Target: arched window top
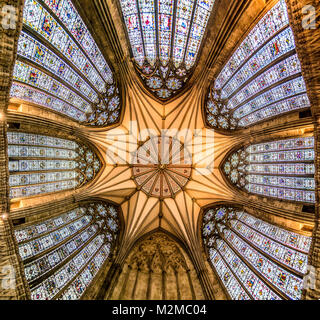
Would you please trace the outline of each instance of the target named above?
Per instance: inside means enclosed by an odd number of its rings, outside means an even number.
[[[307,89],[301,71],[301,65],[297,55],[294,37],[289,21],[285,1],[280,0],[258,23],[239,46],[229,60],[209,90],[205,106],[206,114],[206,123],[211,127],[223,130],[232,130],[245,128],[260,122],[291,111],[310,108],[310,102],[306,93]]]
[[[78,188],[93,180],[100,170],[103,165],[93,150],[85,144],[70,140],[30,133],[11,131],[7,133],[8,139],[9,174],[10,194],[10,198],[20,198]]]
[[[97,126],[106,126],[114,124],[120,119],[121,104],[118,85],[109,66],[87,28],[70,0],[53,1],[26,0],[24,5],[23,30],[18,41],[18,55],[13,76],[14,80],[11,91],[11,97],[27,101],[63,114],[84,125]]]
[[[79,207],[65,213],[35,224],[16,228],[14,232],[18,245],[19,254],[23,262],[25,276],[30,288],[32,300],[49,300],[53,299],[68,300],[75,300],[80,299],[92,282],[97,274],[102,268],[104,264],[114,250],[120,227],[119,222],[119,208],[111,203],[96,201],[98,202],[80,204]]]
[[[170,98],[183,88],[191,74],[198,56],[203,36],[214,4],[214,0],[120,0],[122,12],[132,52],[138,72],[141,76],[147,88],[159,99],[166,100]]]
[[[222,165],[222,170],[230,182],[239,188],[251,193],[280,199],[288,201],[295,201],[309,203],[315,203],[315,182],[314,178],[315,168],[314,161],[315,157],[314,150],[314,137],[301,137],[291,139],[279,140],[256,144],[244,147],[231,154]]]
[[[303,276],[307,273],[308,255],[311,243],[311,237],[304,236],[284,229],[268,223],[249,214],[240,208],[226,205],[220,205],[208,209],[204,211],[202,231],[204,244],[212,266],[229,295],[233,300],[260,300],[301,299],[303,284]]]

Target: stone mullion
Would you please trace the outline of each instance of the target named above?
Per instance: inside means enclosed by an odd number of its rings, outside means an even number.
[[[97,300],[110,300],[114,292],[115,287],[118,280],[123,270],[122,266],[119,264],[112,262],[113,258],[113,256],[108,257],[112,263],[99,290],[95,296],[96,301]],[[131,265],[127,265],[127,270],[123,284],[123,286],[119,295],[119,300],[122,300],[125,293],[125,291],[129,276],[131,269]]]
[[[194,289],[191,278],[190,273],[191,270],[189,269],[187,269],[186,272],[188,279],[188,281],[190,289],[192,296],[192,300],[196,300],[195,290]]]
[[[147,300],[151,300],[151,296],[152,284],[152,275],[153,273],[152,268],[149,268],[148,279],[148,283],[147,287],[146,298]]]
[[[126,286],[127,286],[129,277],[132,269],[131,265],[128,265],[127,267],[127,271],[125,276],[125,280],[123,282],[120,294],[119,293],[119,298],[117,299],[122,300],[123,300],[124,296],[125,296]]]
[[[214,287],[214,283],[212,283],[209,277],[207,267],[206,267],[203,254],[201,254],[202,252],[201,244],[199,243],[198,239],[194,238],[190,247],[188,247],[190,255],[193,261],[195,270],[203,292],[205,299],[210,300],[216,300],[216,299],[215,295],[216,291]],[[199,239],[201,237],[201,233],[200,235]]]

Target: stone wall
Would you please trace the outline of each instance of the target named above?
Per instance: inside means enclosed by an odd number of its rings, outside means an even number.
[[[160,231],[148,236],[134,246],[127,258],[114,286],[110,286],[104,297],[105,299],[118,300],[136,300],[140,299],[153,300],[188,300],[193,299],[201,300],[205,298],[197,273],[190,259],[179,244]]]

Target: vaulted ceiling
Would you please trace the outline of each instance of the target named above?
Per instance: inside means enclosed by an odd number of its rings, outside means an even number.
[[[76,192],[76,200],[88,197],[99,197],[111,200],[121,205],[124,215],[125,227],[123,247],[128,246],[145,233],[160,227],[173,233],[190,246],[199,246],[198,221],[202,208],[213,202],[226,201],[248,202],[248,197],[233,188],[223,176],[220,166],[230,150],[249,141],[259,140],[266,131],[257,127],[253,136],[248,128],[242,135],[226,135],[210,129],[206,127],[203,112],[203,106],[209,85],[241,39],[262,15],[269,10],[276,1],[270,2],[266,5],[264,0],[246,1],[215,1],[207,27],[204,33],[204,40],[197,57],[197,63],[183,89],[168,100],[155,97],[145,85],[137,71],[126,28],[121,11],[121,6],[115,2],[102,0],[78,0],[73,2],[101,50],[102,54],[107,57],[116,82],[120,84],[121,104],[123,108],[119,124],[110,128],[97,128],[91,129],[76,125],[76,131],[95,146],[101,155],[105,164],[105,169],[94,182]],[[176,176],[170,184],[167,177],[168,188],[161,186],[162,190],[169,188],[168,194],[173,195],[169,197],[162,194],[155,196],[156,183],[160,184],[152,173],[143,183],[139,183],[135,177],[134,167],[129,157],[134,146],[141,146],[154,136],[174,136],[186,145],[192,157],[190,176],[179,176],[185,180],[179,183]],[[299,124],[288,131],[284,122],[272,121],[267,129],[271,137],[281,137],[303,133],[308,128],[312,129],[312,124]],[[29,115],[36,114],[35,109],[28,105]],[[22,201],[26,207],[34,202],[27,199]],[[149,182],[148,188],[143,187],[153,177],[154,186]],[[17,99],[11,98],[11,104],[17,103]],[[290,209],[295,210],[298,205],[292,205]],[[292,211],[288,210],[285,215],[290,216]],[[155,173],[162,171],[156,167]],[[262,209],[266,204],[260,203]]]
[[[36,198],[15,199],[11,202],[12,216],[18,218],[21,210],[56,202],[68,197],[76,201],[92,199],[104,199],[119,205],[122,209],[123,227],[117,261],[124,261],[129,251],[138,239],[152,231],[163,229],[178,238],[192,252],[197,263],[202,264],[201,221],[203,212],[209,205],[227,202],[255,208],[271,221],[308,235],[313,226],[313,215],[302,211],[304,202],[287,202],[259,197],[236,188],[223,172],[223,166],[232,153],[246,145],[265,141],[266,137],[270,140],[312,135],[314,126],[312,118],[300,119],[298,111],[243,128],[235,133],[217,129],[207,124],[205,107],[212,85],[231,55],[252,28],[277,1],[253,0],[232,0],[200,1],[193,7],[186,7],[193,2],[176,0],[172,8],[162,9],[152,1],[136,1],[136,9],[126,7],[126,1],[96,0],[74,0],[73,2],[97,45],[97,74],[103,76],[94,83],[79,65],[77,71],[93,88],[91,92],[85,84],[76,88],[77,94],[67,107],[84,108],[83,112],[70,112],[67,116],[41,108],[33,101],[12,95],[9,105],[8,120],[25,122],[27,126],[47,127],[68,135],[74,135],[93,146],[101,161],[102,167],[95,179],[78,189],[51,195],[40,195]],[[29,58],[21,45],[18,49],[18,55],[14,85],[34,85],[19,77]],[[28,33],[36,37],[37,29],[31,25],[23,27],[27,44]],[[169,145],[167,152],[169,162],[165,162],[156,147]],[[185,43],[185,53],[181,53],[173,28]],[[56,44],[48,38],[46,43],[53,52],[45,51],[49,55],[57,51]],[[154,159],[146,165],[136,161],[136,149],[141,160]],[[188,12],[188,19],[179,19],[179,9]],[[185,151],[178,164],[173,161],[181,150]],[[156,27],[162,24],[168,29],[151,30],[149,24]],[[35,60],[30,65],[38,65],[40,71],[46,66]],[[136,43],[134,37],[138,37],[136,31],[141,29],[142,38]],[[70,79],[65,78],[63,84],[68,89]],[[172,150],[175,140],[179,140],[176,151]],[[171,45],[165,44],[160,42],[165,38]],[[57,72],[50,81],[57,81]],[[156,16],[150,13],[156,7]],[[198,22],[204,18],[202,27]],[[168,9],[166,17],[161,16]],[[201,29],[200,36],[195,32]]]

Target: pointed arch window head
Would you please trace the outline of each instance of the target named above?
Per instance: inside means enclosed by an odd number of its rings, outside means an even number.
[[[18,57],[15,66],[11,91],[11,97],[33,103],[39,106],[59,112],[84,125],[101,127],[115,124],[119,121],[122,103],[119,92],[119,86],[109,66],[86,26],[70,0],[51,1],[47,0],[26,0],[24,5],[23,28],[18,44]]]
[[[101,169],[102,164],[95,152],[86,145],[75,141],[30,133],[10,131],[7,135],[8,139],[9,174],[10,198],[20,198],[79,188],[94,179]]]
[[[223,172],[231,184],[250,193],[268,197],[276,198],[288,201],[293,201],[309,203],[315,203],[315,181],[314,177],[315,169],[314,161],[315,157],[314,150],[314,137],[298,138],[272,141],[248,146],[234,152],[225,161],[222,166]]]
[[[208,126],[222,130],[233,130],[246,128],[255,124],[292,111],[310,108],[310,102],[308,98],[306,86],[302,76],[301,65],[298,57],[293,33],[289,23],[287,8],[284,0],[280,0],[258,23],[239,46],[224,67],[210,88],[205,105],[206,122]]]
[[[148,89],[158,98],[162,100],[167,100],[182,90],[191,74],[196,61],[198,57],[203,36],[214,4],[214,0],[120,0],[122,12],[127,31],[133,57],[136,64],[137,70]]]
[[[207,209],[204,213],[202,230],[204,244],[212,266],[230,297],[235,300],[262,300],[301,299],[303,287],[303,276],[307,273],[308,255],[311,243],[311,237],[301,235],[270,224],[249,214],[240,208],[222,205]]]
[[[32,300],[77,300],[81,298],[114,250],[120,227],[119,216],[119,208],[113,204],[100,201],[82,204],[77,208],[50,219],[31,225],[23,227],[17,227],[14,232],[18,245],[19,254],[23,262],[25,276],[30,288]]]

